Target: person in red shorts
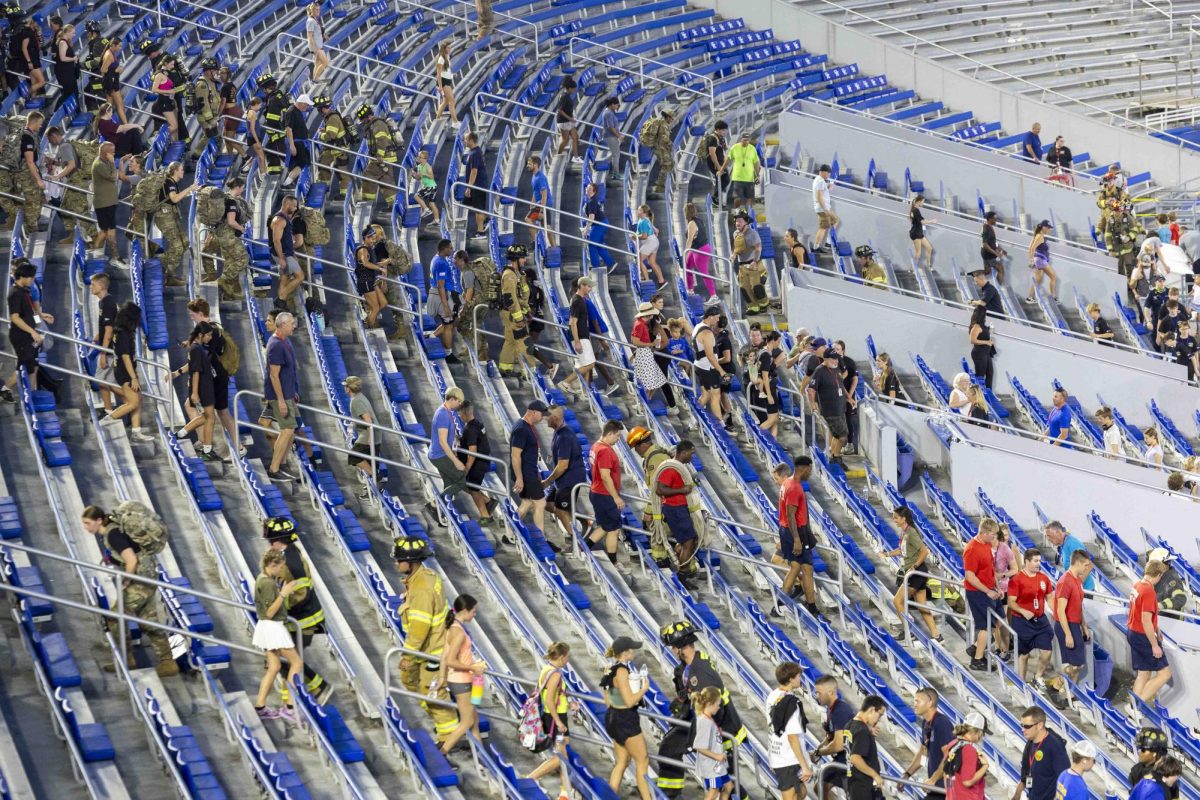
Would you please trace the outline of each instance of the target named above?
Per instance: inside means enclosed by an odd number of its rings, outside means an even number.
[[[802,484],[811,475],[812,463],[810,457],[802,456],[795,460],[794,469],[789,469],[786,464],[779,464],[773,471],[774,479],[780,487],[778,514],[780,544],[778,552],[779,558],[789,566],[783,581],[783,591],[795,599],[795,590],[797,579],[801,579],[806,608],[815,618],[819,613],[816,600],[813,572],[814,552],[817,544],[809,524],[806,496]]]
[[[1024,553],[1024,563],[1022,569],[1009,580],[1007,604],[1009,618],[1017,639],[1017,667],[1022,680],[1026,680],[1030,653],[1039,652],[1034,672],[1034,685],[1040,692],[1045,690],[1043,675],[1051,660],[1052,652],[1053,632],[1047,610],[1053,608],[1053,584],[1049,576],[1041,572],[1041,553],[1035,548],[1028,548]]]
[[[1134,583],[1133,591],[1127,623],[1127,637],[1131,650],[1132,666],[1136,677],[1131,691],[1146,703],[1153,704],[1155,696],[1173,675],[1162,647],[1162,637],[1159,629],[1157,596],[1154,588],[1167,570],[1166,563],[1159,561],[1147,562],[1142,579]]]
[[[1054,590],[1055,603],[1056,633],[1064,674],[1073,681],[1077,681],[1086,661],[1086,643],[1091,640],[1091,633],[1083,617],[1083,582],[1093,570],[1093,561],[1086,550],[1076,550],[1071,556],[1069,567],[1060,578]]]
[[[991,624],[989,612],[997,607],[995,603],[1002,596],[996,587],[995,568],[992,546],[999,528],[998,521],[986,517],[981,522],[977,533],[966,546],[963,556],[966,595],[975,630],[974,646],[968,650],[971,670],[986,671],[988,667],[985,657],[988,635]]]

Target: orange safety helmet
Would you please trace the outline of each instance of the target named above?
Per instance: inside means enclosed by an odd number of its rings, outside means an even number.
[[[626,442],[631,447],[635,447],[651,438],[653,434],[645,427],[638,426],[631,429],[626,436]]]

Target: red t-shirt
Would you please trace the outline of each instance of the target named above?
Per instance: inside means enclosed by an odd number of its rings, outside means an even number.
[[[781,528],[788,528],[790,521],[788,515],[788,507],[795,507],[794,517],[797,529],[807,524],[808,520],[806,496],[801,482],[794,477],[790,477],[782,483],[779,503],[778,516]]]
[[[1144,580],[1139,580],[1134,585],[1134,592],[1127,622],[1130,632],[1146,634],[1142,622],[1142,614],[1148,612],[1152,613],[1152,622],[1154,630],[1158,632],[1158,604],[1155,589],[1150,583]]]
[[[1058,622],[1077,623],[1083,623],[1083,591],[1082,582],[1068,571],[1063,574],[1055,588],[1056,606],[1059,599],[1066,599],[1065,619]]]
[[[965,548],[963,556],[964,571],[974,572],[978,580],[989,589],[996,589],[994,557],[991,546],[973,537]],[[981,591],[968,581],[965,590],[977,592]]]
[[[963,748],[960,754],[961,758],[961,769],[953,779],[947,779],[948,787],[946,796],[947,800],[985,800],[986,780],[981,780],[969,788],[962,784],[973,777],[980,767],[978,750],[975,745],[968,743]],[[953,740],[945,749],[947,753],[953,745]]]
[[[638,318],[635,322],[632,329],[631,337],[643,341],[653,342],[650,334],[649,327],[644,318]]]
[[[684,481],[682,476],[676,468],[664,468],[659,476],[659,483],[666,488],[671,489],[682,489],[684,485]],[[687,494],[680,494],[661,498],[661,501],[663,506],[687,506]]]
[[[1052,585],[1049,577],[1042,572],[1029,577],[1024,571],[1020,571],[1015,575],[1011,577],[1008,586],[1008,596],[1015,598],[1019,607],[1033,613],[1035,617],[1045,616],[1046,611],[1046,598],[1052,590]]]
[[[591,491],[604,496],[609,494],[602,480],[601,470],[606,468],[611,471],[611,479],[615,490],[619,493],[621,489],[621,471],[618,457],[613,447],[603,442],[598,442],[590,448],[592,483]]]

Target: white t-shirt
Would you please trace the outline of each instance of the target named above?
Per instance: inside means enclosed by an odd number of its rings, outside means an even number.
[[[832,207],[831,202],[830,189],[832,182],[818,175],[814,178],[812,186],[814,211],[820,212],[830,210]]]
[[[311,35],[313,41],[318,49],[323,48],[324,43],[324,39],[322,30],[318,20],[312,17],[307,17],[305,26],[306,33]]]
[[[1104,448],[1106,452],[1120,456],[1124,456],[1123,436],[1120,427],[1115,422],[1111,426],[1103,430],[1103,438]]]
[[[787,723],[782,736],[775,736],[772,728],[768,722],[769,733],[768,752],[769,766],[773,769],[801,765],[788,741],[788,735],[795,735],[800,737],[800,743],[803,748],[805,731],[801,723],[800,712],[798,708]],[[771,709],[785,694],[778,689],[773,689],[767,699],[767,708]]]

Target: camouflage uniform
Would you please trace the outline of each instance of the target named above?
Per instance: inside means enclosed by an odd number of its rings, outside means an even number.
[[[40,188],[23,162],[13,180],[14,194],[21,195],[24,199],[20,206],[24,213],[24,228],[26,233],[31,236],[36,233],[38,222],[45,199],[44,189]],[[11,213],[15,213],[16,207],[10,201],[4,208]]]
[[[91,172],[94,159],[87,159],[72,145],[75,156],[76,169],[67,176],[61,203],[61,208],[66,211],[85,216],[90,215],[92,211],[90,197],[88,193],[91,187]],[[61,215],[66,233],[66,238],[71,239],[77,224],[82,224],[84,237],[90,239],[96,235],[96,227],[89,223],[82,223],[74,217],[68,214]]]
[[[502,375],[519,375],[518,361],[527,364],[529,357],[527,344],[530,309],[528,303],[528,289],[515,264],[509,264],[502,273],[500,292],[502,309],[500,315],[504,333],[504,338],[498,366]],[[524,331],[524,335],[518,336],[519,331]]]
[[[183,279],[180,274],[183,257],[188,245],[188,240],[179,216],[178,209],[172,204],[164,202],[154,214],[153,221],[162,234],[165,250],[162,257],[164,277],[173,277],[177,279]]]
[[[222,299],[235,299],[242,294],[241,277],[248,267],[249,261],[247,249],[240,236],[230,226],[222,224],[209,234],[216,238],[223,264],[219,284]]]
[[[494,29],[494,14],[491,0],[476,0],[476,4],[478,12],[478,24],[479,28],[478,37],[481,39],[491,34]]]
[[[664,190],[666,176],[673,173],[675,168],[674,155],[674,148],[671,131],[674,116],[672,111],[665,109],[660,111],[649,131],[649,139],[641,142],[644,146],[651,148],[659,166],[659,170],[655,179],[651,192],[661,194]]]
[[[165,616],[162,608],[158,601],[158,588],[154,585],[130,580],[122,589],[124,612],[129,615],[150,621],[165,624]],[[160,664],[173,663],[172,651],[167,634],[161,630],[146,627],[142,630],[154,650],[156,661]],[[139,555],[134,574],[146,578],[158,580],[158,562],[156,556]],[[107,630],[115,637],[119,635],[119,623],[112,619],[106,619]],[[132,661],[132,647],[128,646],[127,660]]]

